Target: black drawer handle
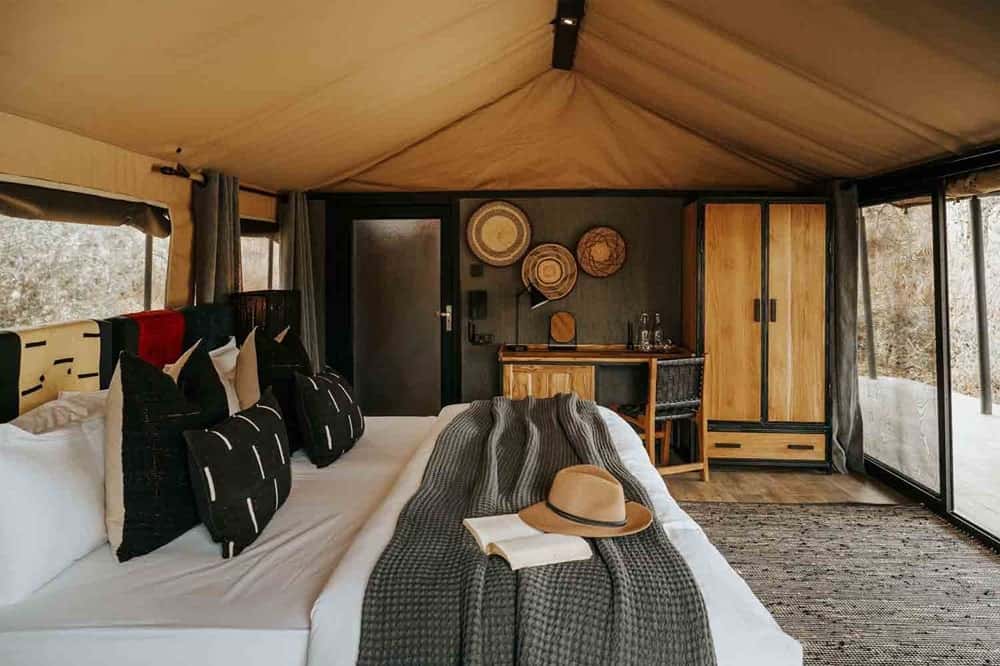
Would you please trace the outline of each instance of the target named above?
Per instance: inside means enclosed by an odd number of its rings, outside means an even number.
[[[753,322],[761,322],[761,301],[758,297],[753,300]]]
[[[741,448],[742,445],[740,443],[722,442],[718,442],[713,445],[718,448],[736,449]]]
[[[768,307],[769,317],[769,321],[773,323],[777,321],[777,303],[776,299],[770,299]]]
[[[788,444],[787,447],[788,449],[797,450],[814,450],[816,445],[808,444]]]

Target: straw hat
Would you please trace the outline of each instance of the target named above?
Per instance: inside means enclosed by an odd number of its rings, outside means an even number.
[[[637,502],[626,502],[623,489],[619,481],[607,470],[591,465],[576,465],[559,470],[552,483],[546,500],[522,509],[518,514],[522,520],[535,528],[546,532],[591,537],[612,537],[628,535],[641,531],[652,523],[652,515],[649,509]]]

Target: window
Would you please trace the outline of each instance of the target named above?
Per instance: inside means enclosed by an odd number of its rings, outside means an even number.
[[[274,223],[245,219],[241,223],[241,255],[242,291],[264,290],[277,288],[279,280],[279,250],[277,242]]]
[[[996,536],[1000,534],[1000,403],[1000,339],[1000,195],[948,201],[947,208],[949,325],[951,382],[952,461],[954,512]]]
[[[875,178],[858,191],[863,205],[859,228],[858,374],[867,471],[910,494],[997,549],[1000,545],[1000,333],[1000,162],[988,151],[979,156],[985,166],[977,171],[953,172],[967,157],[927,167],[940,175],[919,171]]]
[[[0,328],[28,327],[76,319],[110,317],[146,309],[163,308],[164,300],[169,239],[150,236],[130,226],[109,226],[21,219],[0,215],[0,321]]]
[[[935,278],[933,242],[932,205],[915,200],[869,206],[862,209],[858,337],[859,399],[865,426],[863,430],[865,452],[870,457],[936,494],[941,490],[939,467],[938,381],[936,369]]]

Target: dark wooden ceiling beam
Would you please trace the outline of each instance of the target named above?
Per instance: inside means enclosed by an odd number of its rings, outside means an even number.
[[[552,62],[552,67],[570,71],[573,67],[579,32],[585,12],[585,0],[557,0],[557,13],[553,21],[554,31],[554,38]]]

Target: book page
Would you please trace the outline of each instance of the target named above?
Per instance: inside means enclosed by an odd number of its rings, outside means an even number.
[[[464,525],[474,536],[481,550],[486,554],[489,544],[511,539],[544,534],[523,521],[516,513],[475,518],[468,518],[463,521]]]
[[[535,535],[500,541],[493,544],[489,550],[492,554],[497,554],[505,558],[513,570],[562,562],[589,559],[592,555],[591,548],[585,539],[576,536],[542,533]]]

